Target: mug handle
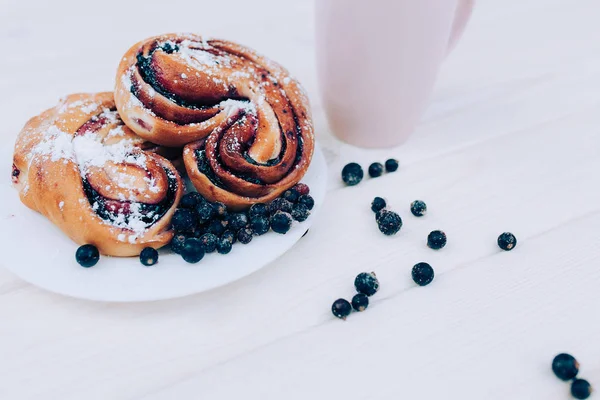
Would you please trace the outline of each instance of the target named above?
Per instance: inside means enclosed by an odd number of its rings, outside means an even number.
[[[472,13],[474,6],[475,0],[458,0],[457,6],[449,40],[446,54],[448,55],[455,47],[463,33]]]

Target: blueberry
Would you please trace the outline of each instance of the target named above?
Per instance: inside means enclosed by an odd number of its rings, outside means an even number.
[[[516,238],[512,233],[508,232],[503,232],[498,238],[497,242],[499,247],[505,251],[509,251],[513,249],[517,244],[517,240]]]
[[[209,233],[205,233],[207,234],[202,235],[199,239],[202,244],[205,253],[211,253],[215,251],[217,244],[217,237],[215,234]]]
[[[303,222],[304,221],[309,217],[310,213],[310,212],[307,206],[303,204],[295,204],[293,208],[291,215],[293,219],[299,222]]]
[[[446,245],[447,241],[447,239],[446,235],[443,231],[437,230],[430,232],[427,239],[427,245],[432,249],[433,249],[437,250],[442,248]]]
[[[401,229],[402,225],[402,219],[397,213],[390,211],[382,210],[378,213],[377,222],[380,231],[386,235],[394,235]]]
[[[217,219],[213,219],[206,225],[204,234],[205,233],[210,233],[214,234],[218,236],[222,234],[226,229],[228,225],[228,221],[224,221]]]
[[[414,282],[420,286],[425,286],[432,282],[434,278],[434,271],[430,264],[424,262],[420,262],[413,266],[412,273],[412,278]]]
[[[198,238],[204,234],[207,233],[209,226],[207,225],[198,225],[191,234],[186,234],[187,236],[192,237]]]
[[[264,216],[256,216],[250,219],[250,229],[252,230],[253,234],[258,236],[262,235],[266,233],[270,230],[270,225],[268,217]]]
[[[157,250],[151,247],[145,247],[141,252],[139,256],[140,260],[141,263],[145,266],[151,266],[155,265],[158,261],[158,259],[159,255]]]
[[[199,204],[196,210],[199,222],[202,223],[209,221],[214,218],[215,214],[215,210],[211,204],[207,202],[202,202],[204,203]]]
[[[342,170],[342,179],[346,185],[351,186],[358,185],[356,184],[360,183],[364,176],[364,173],[361,166],[356,163],[348,163]]]
[[[300,195],[296,190],[292,188],[285,191],[282,196],[285,199],[293,203],[297,202]]]
[[[337,299],[333,304],[331,309],[334,316],[341,319],[345,320],[347,316],[349,316],[352,310],[352,306],[351,305],[347,300],[343,299]]]
[[[383,165],[380,163],[377,162],[373,163],[369,166],[368,171],[369,176],[373,178],[381,176],[383,173]]]
[[[371,296],[376,293],[379,289],[379,282],[374,272],[369,273],[363,272],[356,276],[354,284],[357,292],[367,295],[367,296]]]
[[[190,209],[194,209],[201,203],[207,201],[197,192],[192,192],[185,194],[182,198],[179,204],[179,207]]]
[[[224,240],[228,240],[229,241],[233,244],[237,241],[236,236],[233,231],[226,230],[221,236],[220,238]]]
[[[385,168],[387,172],[395,172],[398,168],[399,164],[397,160],[393,159],[388,159],[385,163]]]
[[[77,262],[83,267],[88,268],[94,266],[98,262],[100,254],[97,248],[93,245],[89,244],[86,244],[81,246],[77,249],[75,257]]]
[[[216,248],[218,253],[223,254],[227,254],[231,251],[232,247],[232,243],[230,240],[226,239],[220,238],[217,242]]]
[[[233,213],[229,215],[228,220],[228,228],[236,232],[245,227],[248,223],[248,217],[243,213]]]
[[[248,216],[251,218],[258,216],[267,216],[269,212],[268,209],[267,205],[262,203],[254,203],[250,208],[248,212]]]
[[[298,203],[301,204],[305,205],[309,210],[312,210],[315,204],[313,197],[307,194],[308,195],[301,195],[298,200]]]
[[[310,193],[310,189],[309,186],[303,183],[298,183],[292,188],[294,189],[301,195],[307,195]]]
[[[561,353],[556,356],[553,360],[552,365],[552,369],[555,375],[560,379],[565,381],[570,380],[576,377],[579,371],[579,363],[571,354]]]
[[[380,197],[375,197],[371,204],[371,210],[376,213],[384,209],[386,206],[387,205],[385,199],[384,199]]]
[[[187,238],[181,250],[181,255],[184,260],[189,263],[196,263],[200,261],[205,256],[204,248],[201,241],[196,238]]]
[[[290,214],[286,212],[278,211],[271,216],[270,223],[272,230],[278,233],[283,234],[287,233],[291,227],[292,223],[292,218]]]
[[[179,233],[174,235],[170,243],[170,247],[172,251],[178,254],[180,254],[184,244],[187,237],[184,233]]]
[[[362,312],[363,311],[367,308],[369,304],[369,300],[368,296],[362,293],[357,293],[359,294],[354,295],[351,302],[352,306],[352,308],[356,311]]]
[[[216,202],[212,204],[212,206],[215,212],[216,217],[221,219],[225,219],[226,218],[228,213],[227,208],[225,204],[221,202]]]
[[[592,393],[593,389],[588,381],[583,379],[575,379],[571,385],[571,393],[574,398],[579,399],[587,399]]]
[[[196,225],[194,212],[188,209],[182,208],[178,208],[175,212],[172,218],[172,225],[175,232],[192,232]]]
[[[411,213],[415,216],[420,217],[426,214],[427,211],[427,207],[425,202],[421,200],[416,200],[411,203],[410,207]]]
[[[249,228],[243,228],[238,231],[237,238],[239,242],[243,244],[247,244],[251,242],[253,237],[253,233],[251,229]]]
[[[292,211],[293,204],[289,201],[283,198],[276,198],[268,205],[269,213],[272,215],[276,213],[277,211],[281,211],[289,213]]]

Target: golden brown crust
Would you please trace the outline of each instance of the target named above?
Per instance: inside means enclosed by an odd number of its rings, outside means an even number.
[[[286,70],[277,64],[240,45],[222,40],[204,40],[201,36],[169,34],[148,39],[133,46],[125,55],[118,69],[115,97],[117,107],[125,123],[140,136],[153,142],[171,146],[184,145],[184,162],[189,176],[196,189],[209,200],[222,202],[233,209],[243,209],[257,202],[268,202],[298,182],[306,172],[312,158],[314,147],[314,135],[307,97],[297,81],[291,78]]]
[[[77,94],[68,96],[56,106],[31,119],[18,136],[14,151],[13,182],[23,203],[28,207],[43,214],[78,244],[94,244],[102,254],[117,256],[135,256],[145,247],[159,248],[169,242],[173,234],[170,230],[170,220],[183,191],[183,184],[177,172],[169,161],[154,153],[142,150],[147,144],[121,123],[115,110],[112,92],[94,94]],[[121,160],[115,154],[105,159],[97,158],[98,148],[88,146],[100,146],[101,154],[103,149],[122,149],[128,158]],[[150,210],[160,210],[160,216],[152,223],[153,216],[146,211]],[[113,220],[112,216],[119,216],[120,220]],[[165,186],[165,182],[169,182],[172,187]],[[137,224],[132,223],[137,218]]]

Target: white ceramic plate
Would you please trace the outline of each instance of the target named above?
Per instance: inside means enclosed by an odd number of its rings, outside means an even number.
[[[237,243],[228,255],[208,254],[198,264],[187,264],[179,255],[161,249],[158,265],[144,268],[137,257],[127,258],[102,257],[96,266],[82,269],[75,261],[75,252],[78,246],[43,216],[26,208],[19,200],[17,192],[9,185],[0,185],[0,197],[6,205],[2,207],[2,220],[0,230],[0,242],[3,249],[0,264],[24,280],[47,290],[64,295],[91,300],[124,302],[147,301],[176,298],[201,292],[227,284],[253,273],[271,262],[291,248],[302,236],[310,226],[323,200],[326,190],[327,168],[321,148],[316,147],[314,157],[308,172],[302,181],[310,186],[311,194],[315,200],[315,207],[307,220],[301,223],[295,222],[289,232],[283,235],[272,232],[254,239],[249,245]],[[10,176],[7,171],[3,176]]]

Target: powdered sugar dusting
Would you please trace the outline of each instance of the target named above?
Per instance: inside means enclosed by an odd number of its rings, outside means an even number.
[[[113,182],[104,188],[109,191],[116,186],[121,189],[129,190],[131,198],[119,194],[120,200],[127,201],[128,209],[119,211],[116,216],[110,220],[103,219],[104,222],[116,227],[129,230],[133,233],[127,237],[119,235],[119,240],[134,243],[146,230],[151,223],[147,223],[149,215],[142,214],[142,204],[135,200],[134,193],[147,190],[153,193],[159,193],[161,189],[154,178],[144,178],[147,184],[140,187],[135,177],[118,167],[122,165],[135,165],[147,171],[147,156],[136,147],[140,140],[132,139],[123,139],[111,144],[103,143],[103,139],[100,135],[90,132],[80,135],[74,135],[64,132],[54,125],[50,125],[42,134],[42,138],[29,155],[30,162],[35,158],[45,157],[56,163],[62,160],[66,164],[73,162],[77,163],[81,176],[90,178],[95,173],[90,167],[97,167],[102,168],[110,174]],[[108,122],[117,121],[116,113],[105,108],[102,113],[91,119],[96,119],[102,116],[107,118]],[[107,136],[124,136],[123,126],[119,125],[111,130]],[[100,205],[95,201],[91,208],[96,211]],[[62,211],[65,205],[64,201],[60,201],[58,207]],[[88,203],[87,199],[79,199],[80,204],[84,205]],[[70,104],[65,107],[70,108]]]

